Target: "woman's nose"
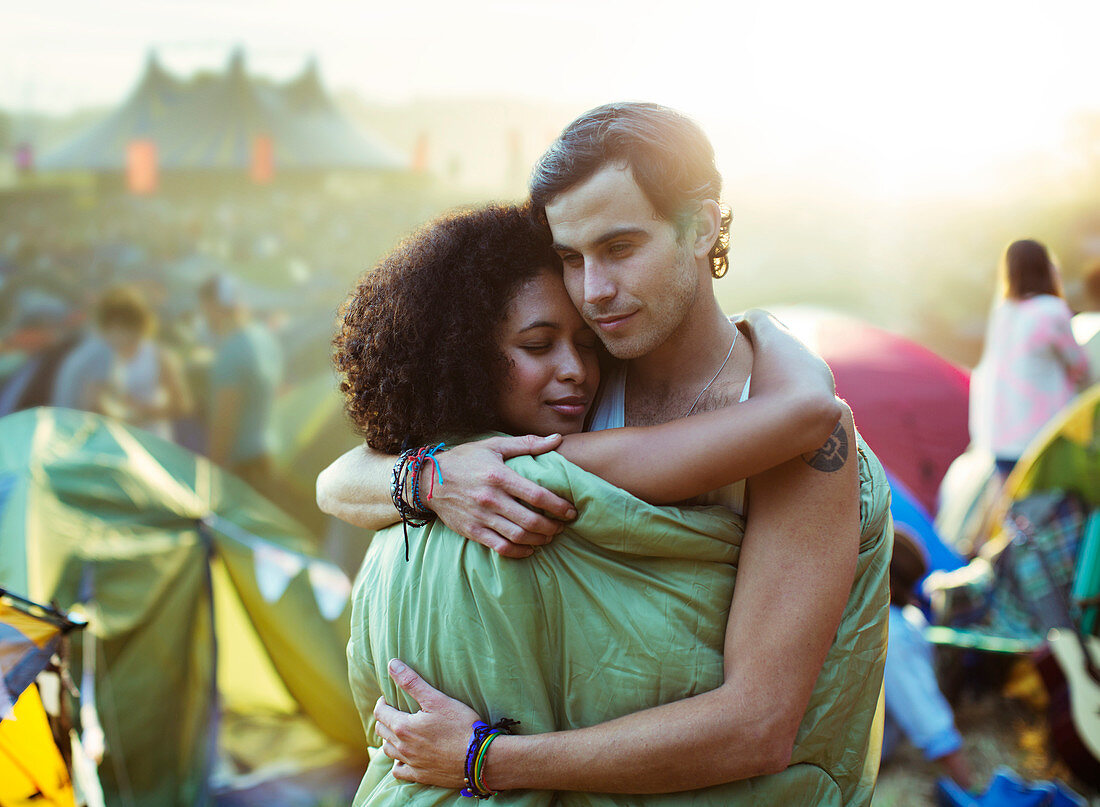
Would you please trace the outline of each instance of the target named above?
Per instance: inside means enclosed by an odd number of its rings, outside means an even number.
[[[578,349],[575,345],[563,346],[558,365],[558,380],[566,380],[578,383],[583,383],[586,377],[586,368]]]

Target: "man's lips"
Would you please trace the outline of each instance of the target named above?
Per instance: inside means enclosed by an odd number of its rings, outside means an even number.
[[[568,396],[546,402],[549,407],[563,416],[572,417],[581,416],[586,412],[589,402],[587,398],[580,396]]]
[[[623,326],[626,322],[635,312],[622,314],[606,315],[592,318],[592,320],[599,329],[605,332],[612,332]]]

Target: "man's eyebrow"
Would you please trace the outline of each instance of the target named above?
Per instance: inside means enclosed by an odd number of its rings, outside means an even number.
[[[630,225],[612,229],[604,233],[593,240],[593,246],[599,246],[617,238],[625,236],[643,235],[647,232],[642,228]],[[552,249],[558,252],[575,252],[576,248],[556,242],[552,244]]]

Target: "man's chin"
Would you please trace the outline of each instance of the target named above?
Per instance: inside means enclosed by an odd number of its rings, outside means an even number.
[[[619,339],[605,339],[601,339],[605,348],[612,357],[618,360],[625,361],[633,360],[647,355],[654,347],[640,340],[627,338]]]

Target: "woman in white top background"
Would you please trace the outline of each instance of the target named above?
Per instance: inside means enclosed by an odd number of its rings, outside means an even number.
[[[1034,240],[1018,240],[1007,246],[1000,264],[1000,291],[988,324],[982,358],[973,374],[970,401],[970,429],[974,444],[992,453],[1002,476],[1007,475],[1037,432],[1075,396],[1089,375],[1086,355],[1075,340],[1070,326],[1072,313],[1064,299],[1059,272],[1044,245]]]
[[[87,405],[89,409],[124,420],[134,425],[152,432],[165,439],[173,439],[173,421],[191,414],[193,402],[179,359],[155,341],[156,317],[138,290],[127,285],[109,289],[100,301],[97,312],[97,319],[102,338],[111,350],[110,364],[105,375],[90,386]]]

